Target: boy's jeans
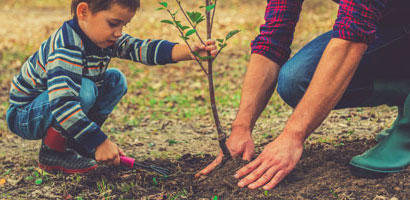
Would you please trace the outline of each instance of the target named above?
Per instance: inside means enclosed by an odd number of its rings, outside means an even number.
[[[51,125],[55,125],[56,122],[51,113],[50,105],[48,97],[48,91],[45,91],[39,95],[30,103],[22,107],[11,105],[7,111],[6,119],[10,130],[14,133],[25,139],[33,140],[42,139],[45,135],[47,130]],[[80,99],[82,108],[85,113],[88,113],[91,109],[95,112],[106,115],[110,114],[114,108],[127,91],[127,84],[125,76],[117,69],[108,69],[105,74],[103,86],[97,87],[95,83],[89,79],[83,78],[80,93]]]
[[[373,80],[410,80],[410,28],[410,22],[407,24],[387,23],[377,28],[377,37],[375,42],[369,46],[353,78],[343,96],[335,108],[335,109],[354,107],[360,107],[365,100],[369,98],[373,91]],[[303,96],[311,81],[313,75],[324,51],[331,38],[332,30],[318,37],[306,45],[287,62],[281,67],[278,79],[278,92],[283,100],[292,107],[295,107]]]

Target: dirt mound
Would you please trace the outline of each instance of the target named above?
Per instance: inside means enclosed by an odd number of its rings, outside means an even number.
[[[374,141],[359,140],[355,141],[342,141],[344,146],[338,146],[322,143],[307,146],[301,161],[293,172],[277,187],[270,191],[242,189],[236,186],[238,181],[232,176],[244,163],[232,161],[228,162],[221,168],[204,178],[194,180],[194,174],[213,160],[213,156],[207,155],[200,157],[187,154],[175,162],[165,161],[145,161],[149,163],[154,163],[172,170],[173,174],[168,177],[161,177],[156,174],[138,170],[110,172],[106,172],[107,168],[96,171],[90,180],[89,184],[93,185],[103,174],[107,174],[107,181],[119,183],[126,181],[133,182],[137,185],[130,194],[118,193],[116,195],[127,198],[168,199],[215,199],[216,195],[220,199],[354,199],[395,198],[404,199],[410,197],[409,171],[395,174],[379,179],[358,178],[351,175],[348,163],[351,157],[374,145]]]

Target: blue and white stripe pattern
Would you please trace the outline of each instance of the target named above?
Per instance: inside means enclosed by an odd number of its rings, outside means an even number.
[[[53,116],[62,128],[67,136],[75,139],[87,149],[92,151],[107,138],[98,125],[88,119],[87,115],[83,111],[80,104],[79,96],[82,78],[87,78],[93,80],[97,85],[101,85],[103,80],[104,74],[112,57],[117,57],[143,63],[147,65],[154,65],[172,63],[172,49],[175,44],[164,40],[141,40],[125,34],[111,47],[104,49],[97,47],[84,33],[79,27],[75,19],[64,23],[60,28],[45,41],[41,45],[38,51],[31,56],[23,65],[19,74],[13,78],[10,91],[10,103],[19,106],[24,106],[30,102],[38,95],[45,91],[48,91],[50,104]]]

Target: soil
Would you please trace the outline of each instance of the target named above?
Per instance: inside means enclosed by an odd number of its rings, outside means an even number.
[[[207,154],[201,156],[186,154],[176,160],[144,160],[144,164],[154,164],[168,169],[173,172],[167,178],[156,173],[140,169],[128,169],[124,167],[117,168],[102,166],[96,170],[85,175],[48,175],[48,184],[41,187],[21,178],[30,174],[30,170],[23,166],[32,166],[36,164],[34,159],[24,163],[7,160],[3,157],[0,161],[3,168],[22,169],[19,173],[20,179],[14,185],[8,184],[0,188],[1,193],[22,197],[23,196],[41,199],[60,199],[80,195],[85,199],[96,199],[106,197],[106,199],[156,199],[272,199],[401,199],[407,199],[410,195],[409,169],[400,173],[392,174],[382,178],[359,178],[352,175],[348,163],[351,157],[362,152],[376,144],[375,140],[359,139],[339,141],[345,145],[340,146],[324,143],[307,144],[301,160],[295,169],[277,187],[270,191],[243,189],[236,186],[238,181],[233,177],[233,173],[242,166],[243,162],[230,160],[221,168],[215,171],[206,177],[195,179],[194,174],[212,161],[214,156]],[[131,182],[133,187],[126,188]]]

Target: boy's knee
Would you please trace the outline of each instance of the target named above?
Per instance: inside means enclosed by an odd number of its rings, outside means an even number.
[[[80,98],[82,109],[86,112],[92,108],[96,101],[98,94],[98,89],[96,85],[93,81],[89,79],[83,78],[82,80],[82,84],[80,92]]]
[[[117,95],[125,95],[125,94],[127,91],[127,81],[125,75],[119,70],[114,68],[110,68],[112,69],[107,70],[106,75],[105,81],[104,81],[109,90],[115,92],[119,94]]]

